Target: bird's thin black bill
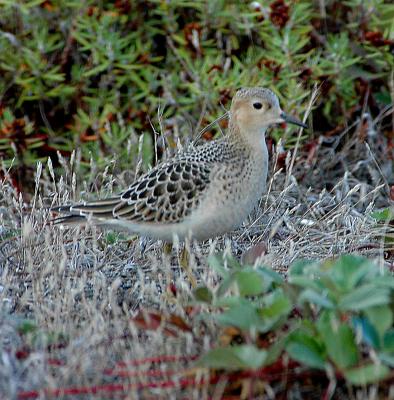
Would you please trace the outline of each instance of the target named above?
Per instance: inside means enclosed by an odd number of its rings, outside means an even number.
[[[308,126],[296,118],[289,115],[285,113],[282,113],[281,116],[286,123],[288,123],[296,125],[304,128],[308,128]]]

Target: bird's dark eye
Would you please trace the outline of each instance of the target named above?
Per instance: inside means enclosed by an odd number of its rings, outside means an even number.
[[[261,109],[262,107],[262,103],[258,102],[254,102],[256,103],[253,103],[253,107],[256,109]]]

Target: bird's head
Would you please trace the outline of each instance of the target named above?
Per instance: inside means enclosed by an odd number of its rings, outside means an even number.
[[[280,106],[278,98],[271,90],[264,88],[256,87],[254,88],[243,88],[238,90],[233,98],[230,111],[230,117],[232,121],[242,133],[248,133],[253,134],[260,133],[264,134],[267,128],[274,124],[285,122],[306,128],[307,126],[297,119],[284,113]]]

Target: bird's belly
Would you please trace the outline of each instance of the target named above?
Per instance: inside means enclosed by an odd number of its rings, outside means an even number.
[[[195,215],[193,218],[193,223],[190,224],[190,230],[194,238],[202,240],[218,236],[231,231],[239,227],[246,218],[250,212],[251,208],[242,207],[242,205],[236,204],[232,204],[227,207],[216,208],[201,215]]]
[[[219,191],[218,197],[207,198],[201,204],[198,210],[191,215],[189,219],[190,229],[194,238],[202,240],[220,235],[238,228],[256,206],[261,196],[265,190],[265,180],[260,177],[250,182],[244,181],[245,185],[233,186],[227,194],[225,190]]]

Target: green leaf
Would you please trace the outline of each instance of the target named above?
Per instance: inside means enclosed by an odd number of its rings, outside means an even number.
[[[307,271],[310,270],[310,266],[314,266],[317,264],[313,261],[309,260],[296,260],[291,266],[289,270],[289,278],[291,278],[297,276],[301,276],[306,275]]]
[[[218,298],[219,298],[225,295],[228,290],[232,285],[234,282],[235,278],[233,274],[232,274],[225,277],[224,277],[216,293]]]
[[[249,304],[241,304],[231,308],[225,312],[221,314],[215,316],[215,318],[221,325],[238,327],[243,330],[247,330],[265,327],[264,323],[262,319],[259,315],[256,308]]]
[[[372,217],[378,221],[388,222],[393,219],[394,219],[394,209],[392,208],[385,208],[385,209],[377,211],[372,212],[371,215]]]
[[[235,272],[234,276],[241,296],[251,296],[258,295],[262,293],[264,288],[261,274],[256,271],[252,269],[245,269],[240,271]]]
[[[234,256],[230,254],[225,256],[225,261],[229,268],[232,269],[244,269],[244,268],[240,263]]]
[[[388,273],[386,269],[381,272],[383,273],[379,272],[379,276],[373,279],[373,283],[382,287],[391,289],[392,293],[394,290],[394,277],[389,271]]]
[[[126,240],[126,236],[123,234],[118,232],[110,231],[105,235],[105,242],[106,240],[107,244],[111,244],[111,245],[116,243],[119,241]]]
[[[373,284],[366,284],[354,290],[348,294],[342,297],[337,306],[342,310],[360,311],[369,308],[369,307],[382,306],[386,305],[390,303],[390,289],[380,287]]]
[[[87,78],[91,76],[98,75],[99,73],[104,71],[108,69],[110,65],[110,61],[106,61],[99,64],[95,67],[84,72],[83,76],[86,78]]]
[[[305,276],[294,276],[290,277],[290,275],[288,280],[290,284],[304,288],[308,288],[318,292],[324,289],[324,287],[320,281],[314,280],[309,277]]]
[[[215,255],[213,254],[208,257],[207,262],[208,260],[208,265],[218,273],[222,278],[226,278],[230,275],[230,271],[226,270],[224,266],[223,256],[221,255]]]
[[[325,369],[325,362],[324,351],[322,347],[315,338],[309,335],[302,331],[298,331],[291,334],[286,345],[286,350],[291,358],[313,368]]]
[[[371,307],[365,310],[365,313],[371,323],[377,331],[380,337],[383,337],[384,333],[393,325],[393,312],[389,306],[379,306],[375,307]]]
[[[356,287],[362,280],[366,276],[370,273],[375,273],[376,267],[368,260],[363,257],[352,255],[343,255],[333,264],[332,269],[331,276],[337,287],[343,290],[348,291]]]
[[[272,283],[280,284],[284,283],[284,278],[278,273],[271,268],[263,267],[257,267],[256,271],[257,271],[262,275],[264,280],[269,282]]]
[[[195,289],[194,289],[193,293],[194,297],[197,301],[204,302],[209,304],[211,303],[213,299],[213,295],[209,288],[205,287],[199,287]]]
[[[329,301],[328,295],[321,294],[311,289],[305,289],[300,295],[298,300],[301,304],[306,301],[310,302],[321,307],[326,308],[332,309],[336,306],[334,304],[330,299]]]
[[[204,355],[197,361],[197,365],[210,368],[231,370],[246,369],[256,369],[262,367],[264,364],[268,353],[264,350],[261,350],[252,345],[240,345],[238,346],[230,346],[217,348],[210,351]]]
[[[372,363],[361,367],[354,368],[350,370],[344,372],[345,378],[351,383],[355,385],[364,385],[378,382],[388,377],[390,373],[390,369],[386,366],[382,364],[376,364]]]
[[[38,326],[37,325],[34,321],[26,319],[23,319],[22,321],[18,323],[17,329],[20,334],[26,334],[35,332],[38,330]]]
[[[386,332],[383,337],[383,348],[385,351],[394,352],[394,328],[392,328]]]
[[[332,361],[341,369],[345,369],[353,366],[358,362],[359,354],[352,329],[346,324],[340,322],[333,312],[324,311],[318,321],[317,325],[320,335],[325,345],[327,353]]]
[[[284,293],[282,289],[278,289],[273,292],[265,296],[263,300],[264,306],[259,311],[260,315],[266,318],[273,318],[278,319],[276,318],[287,316],[292,309],[292,305],[288,297]]]
[[[375,348],[379,348],[380,344],[380,340],[379,335],[377,331],[367,318],[353,317],[352,319],[352,323],[357,334],[359,330],[361,332],[363,341],[370,346]]]
[[[389,91],[385,90],[383,90],[380,92],[375,94],[375,99],[376,97],[377,101],[387,106],[391,104],[391,97]],[[375,218],[379,220],[379,216],[378,218],[374,215],[375,213],[374,211],[372,214],[371,214],[373,218]],[[375,212],[377,213],[379,213],[379,211]],[[394,216],[394,213],[393,214]]]
[[[390,368],[394,368],[394,354],[391,354],[382,352],[377,354],[380,361],[384,364],[389,366]]]
[[[278,360],[278,359],[281,355],[285,347],[287,339],[287,337],[283,337],[278,340],[277,338],[274,343],[274,344],[269,347],[267,351],[267,355],[265,363],[267,365],[269,365],[273,363]]]
[[[217,298],[213,301],[213,305],[216,307],[223,307],[232,308],[241,305],[251,306],[251,302],[239,296],[227,296],[219,298]]]

